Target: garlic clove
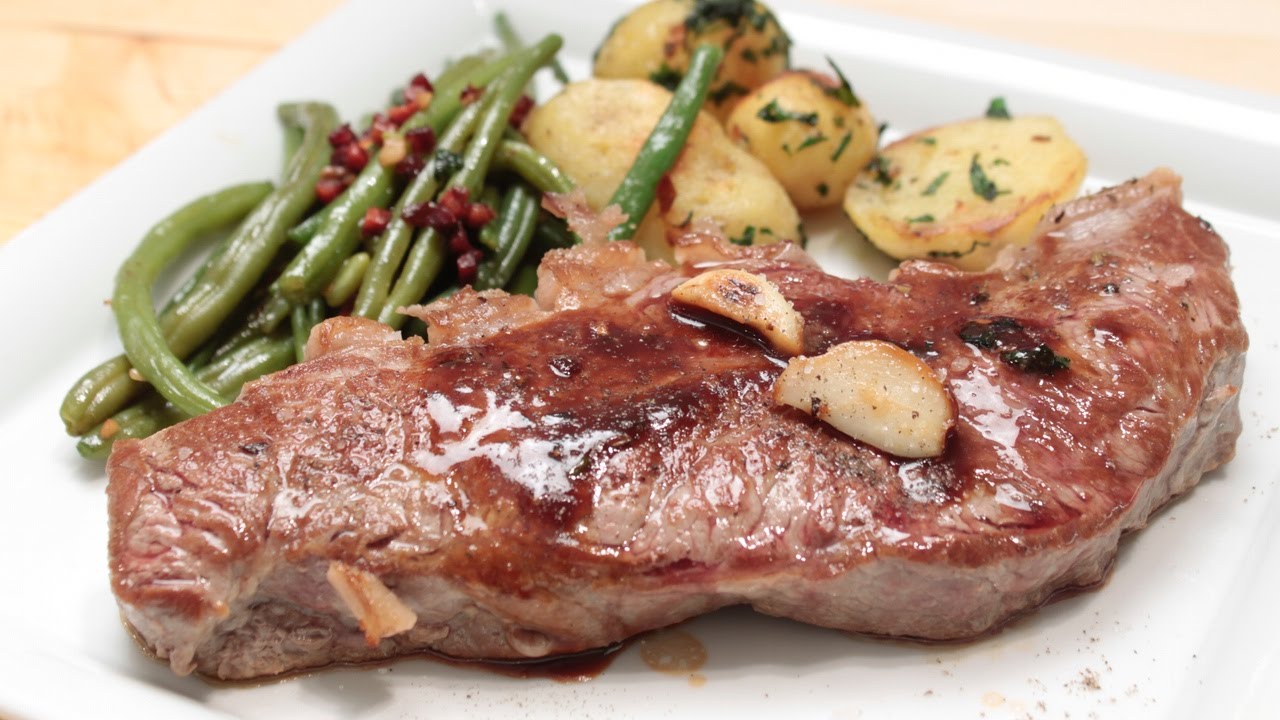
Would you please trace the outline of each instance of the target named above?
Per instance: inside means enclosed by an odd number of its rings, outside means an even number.
[[[793,358],[775,382],[774,401],[805,411],[849,436],[893,455],[910,458],[935,457],[943,452],[947,435],[956,421],[956,409],[951,395],[926,364],[915,356],[893,344],[877,340],[843,342],[819,356]]]
[[[773,283],[761,276],[741,270],[727,269],[714,269],[700,274],[684,282],[672,291],[671,296],[676,301],[732,320],[753,330],[779,352],[789,356],[798,355],[803,349],[803,318]]]
[[[331,561],[326,574],[326,578],[344,604],[358,620],[369,647],[375,647],[383,639],[412,629],[418,620],[415,612],[408,607],[374,574],[359,568],[336,561]]]

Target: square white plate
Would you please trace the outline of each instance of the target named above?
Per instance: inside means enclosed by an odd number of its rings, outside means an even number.
[[[494,4],[367,0],[345,6],[233,87],[1,249],[0,450],[4,468],[0,534],[0,713],[24,717],[438,717],[832,717],[1264,717],[1280,706],[1280,616],[1273,608],[1280,582],[1280,411],[1280,326],[1272,316],[1280,306],[1274,269],[1280,256],[1280,101],[826,6],[774,2],[796,42],[795,64],[819,67],[825,54],[838,61],[877,116],[904,131],[980,114],[991,96],[1005,95],[1014,113],[1055,113],[1091,157],[1090,189],[1167,165],[1184,175],[1189,207],[1211,221],[1230,243],[1251,346],[1241,404],[1245,426],[1234,461],[1123,544],[1113,577],[1103,588],[1049,606],[992,637],[964,645],[928,646],[859,638],[733,610],[685,625],[709,650],[703,683],[653,672],[630,647],[594,682],[523,680],[411,658],[383,668],[329,671],[256,686],[223,686],[174,675],[139,651],[121,626],[107,582],[103,468],[78,458],[56,415],[61,395],[83,370],[119,349],[107,307],[114,269],[154,220],[192,197],[233,182],[275,176],[281,151],[273,107],[287,99],[325,98],[352,119],[383,101],[392,87],[488,40]],[[591,52],[626,3],[561,0],[507,0],[503,4],[527,39],[555,30],[567,38],[563,56],[573,75],[585,76]],[[851,240],[837,213],[819,222],[813,250],[840,273],[885,264]]]

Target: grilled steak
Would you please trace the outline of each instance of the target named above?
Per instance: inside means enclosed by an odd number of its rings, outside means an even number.
[[[973,638],[1068,588],[1093,585],[1106,575],[1122,532],[1143,526],[1153,511],[1231,457],[1240,426],[1236,401],[1247,346],[1222,240],[1205,224],[1182,211],[1177,177],[1160,172],[1053,210],[1030,247],[1006,252],[988,272],[967,273],[924,261],[904,264],[887,283],[827,276],[796,250],[695,245],[684,249],[700,261],[675,270],[648,262],[628,243],[584,246],[547,256],[537,299],[468,291],[418,312],[431,323],[431,344],[401,340],[382,326],[342,317],[313,332],[311,360],[248,386],[235,404],[116,449],[108,465],[111,579],[125,618],[174,670],[236,679],[425,650],[466,658],[537,658],[601,646],[723,606],[747,603],[762,612],[849,631],[930,639]],[[851,339],[885,339],[923,358],[953,394],[959,417],[942,456],[910,461],[886,455],[770,398],[780,363],[747,337],[681,316],[668,300],[673,285],[718,261],[768,277],[804,316],[807,355]]]

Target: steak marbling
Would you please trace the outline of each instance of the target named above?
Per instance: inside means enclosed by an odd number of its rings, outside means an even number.
[[[1006,252],[989,271],[968,274],[937,263],[907,262],[885,283],[827,276],[794,250],[695,245],[683,250],[701,261],[675,270],[649,263],[628,243],[578,247],[544,260],[538,299],[466,292],[419,312],[431,323],[431,345],[402,341],[382,326],[336,318],[312,333],[313,360],[249,385],[236,403],[143,440],[122,442],[109,460],[110,557],[113,585],[125,618],[174,670],[236,679],[425,650],[466,658],[533,658],[603,646],[722,606],[747,603],[762,612],[856,632],[934,639],[971,638],[1069,588],[1097,583],[1108,570],[1122,532],[1142,526],[1153,511],[1230,457],[1240,428],[1236,401],[1247,344],[1221,238],[1181,209],[1177,177],[1161,172],[1053,210],[1030,247]],[[911,461],[885,455],[769,398],[780,365],[747,338],[673,314],[667,293],[676,283],[719,260],[770,278],[804,317],[809,355],[850,339],[883,338],[915,353],[937,372],[955,398],[959,420],[942,457]],[[1069,370],[1030,373],[959,337],[965,327],[1012,317],[1024,338],[1070,360]]]

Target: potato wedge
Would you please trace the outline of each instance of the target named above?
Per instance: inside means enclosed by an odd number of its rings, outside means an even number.
[[[786,239],[800,239],[800,217],[782,187],[761,162],[731,142],[716,120],[704,112],[697,120],[680,157],[668,176],[670,186],[661,190],[634,237],[651,258],[673,259],[668,237],[681,233],[695,220],[705,218],[718,224],[729,239],[742,244],[764,244]],[[590,207],[598,211],[606,205],[671,98],[669,91],[644,80],[595,80],[574,83],[531,112],[522,129],[532,145],[550,158],[583,189]]]
[[[948,262],[966,270],[987,267],[1002,247],[1029,243],[1034,227],[1051,205],[1075,197],[1086,173],[1087,159],[1055,118],[1043,116],[1029,116],[1010,119],[983,118],[950,124],[913,134],[884,148],[877,159],[855,179],[845,195],[844,209],[859,230],[882,251],[898,259],[925,258]]]
[[[762,160],[787,191],[795,205],[802,211],[838,205],[854,178],[876,153],[879,132],[872,115],[851,91],[842,96],[840,81],[827,75],[810,71],[791,71],[780,75],[762,85],[741,100],[727,118],[725,124],[731,138]]]
[[[619,21],[597,51],[592,74],[599,78],[648,79],[672,90],[686,70],[693,49],[703,43],[719,44],[724,50],[724,58],[709,92],[707,105],[718,118],[725,117],[740,97],[784,70],[789,64],[790,40],[771,11],[763,3],[746,1],[709,3],[690,0],[653,0],[638,7]]]

